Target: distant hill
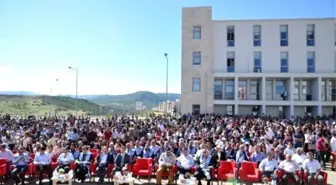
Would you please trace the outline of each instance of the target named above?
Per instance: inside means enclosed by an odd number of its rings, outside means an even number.
[[[144,106],[148,109],[150,109],[159,105],[159,101],[160,102],[168,100],[174,101],[180,98],[180,94],[172,93],[168,93],[168,98],[166,98],[166,94],[164,93],[155,93],[147,91],[139,91],[134,93],[122,95],[101,95],[94,97],[93,97],[89,100],[91,101],[98,104],[108,106],[114,105],[118,105],[123,106],[126,110],[131,110],[135,109],[135,102],[138,101],[142,101]]]
[[[128,94],[120,95],[82,95],[78,96],[79,100],[79,109],[80,109],[87,114],[100,115],[105,115],[110,112],[113,112],[114,114],[129,113],[133,113],[135,110],[135,101],[142,101],[144,105],[146,110],[148,110],[159,105],[159,102],[166,101],[167,99],[165,93],[155,93],[147,91],[139,91],[137,92]],[[28,110],[32,112],[32,113],[36,112],[40,114],[49,113],[49,96],[42,95],[38,95],[37,93],[21,91],[0,91],[0,113],[3,112],[24,112]],[[72,112],[76,110],[75,103],[75,96],[71,95],[65,95],[61,96],[52,96],[52,104],[55,109],[65,112]],[[168,100],[174,101],[180,98],[180,94],[174,93],[168,93]],[[21,107],[18,105],[23,103],[26,107]],[[21,110],[14,110],[19,108]],[[8,103],[4,103],[5,100]]]
[[[66,115],[70,114],[74,115],[76,110],[76,101],[74,98],[57,96],[29,96],[7,95],[0,95],[0,114],[23,115],[31,115],[44,116],[45,114],[49,115],[50,108],[49,104],[51,101],[52,109],[52,115],[55,115],[55,111],[57,115]],[[79,110],[78,115],[106,115],[110,110],[110,108],[96,104],[87,100],[79,99],[78,102],[78,108]]]

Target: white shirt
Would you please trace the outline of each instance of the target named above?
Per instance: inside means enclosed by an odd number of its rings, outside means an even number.
[[[47,165],[51,163],[51,161],[50,157],[46,154],[45,153],[41,155],[39,152],[38,155],[37,153],[34,159],[34,164],[40,165],[39,164],[43,165]]]
[[[307,156],[306,155],[302,153],[301,155],[295,154],[292,156],[292,160],[294,160],[300,167],[303,163],[307,158]]]
[[[279,168],[280,168],[286,171],[287,172],[293,173],[297,171],[298,169],[299,171],[299,168],[296,162],[292,160],[293,161],[289,161],[285,160],[283,161],[279,164]]]
[[[186,156],[183,154],[181,155],[177,158],[177,163],[182,167],[185,169],[188,169],[194,165],[194,161],[192,156],[189,154]]]
[[[317,160],[313,159],[312,161],[308,159],[307,159],[303,162],[303,166],[304,170],[308,171],[309,174],[314,173],[315,173],[319,170],[321,169],[321,165],[320,164]]]
[[[333,136],[331,139],[330,143],[331,147],[331,150],[334,152],[336,152],[336,138]]]
[[[292,148],[288,148],[288,146],[284,151],[284,155],[290,154],[288,155],[294,155],[295,154],[295,150],[292,146]]]
[[[74,161],[74,157],[73,157],[72,153],[68,152],[67,153],[63,153],[59,155],[58,160],[61,164],[63,164],[67,165]]]
[[[263,159],[259,165],[259,169],[264,172],[264,171],[271,172],[275,171],[276,168],[277,170],[278,165],[277,161],[274,159],[270,160],[266,158],[267,159]]]
[[[159,163],[160,167],[162,165],[169,165],[173,166],[175,164],[176,160],[176,158],[174,154],[172,152],[171,155],[168,156],[167,153],[163,153],[160,157],[159,159]]]
[[[7,162],[12,162],[14,157],[14,155],[11,150],[7,149],[4,149],[6,150],[2,152],[1,150],[0,153],[0,158],[3,158],[7,159]]]

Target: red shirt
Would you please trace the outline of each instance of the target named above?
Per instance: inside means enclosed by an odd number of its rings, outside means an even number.
[[[316,143],[316,151],[326,151],[326,143],[324,138],[319,138]]]
[[[112,132],[110,131],[105,131],[104,134],[104,139],[106,140],[110,140],[110,139],[112,136]]]

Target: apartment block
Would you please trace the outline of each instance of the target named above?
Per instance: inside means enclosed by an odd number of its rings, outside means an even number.
[[[301,116],[306,114],[315,116],[335,114],[336,104],[336,23],[334,18],[288,19],[260,20],[212,20],[212,7],[195,7],[191,8],[183,8],[182,23],[182,48],[181,71],[181,113],[210,113],[243,115],[252,113],[260,115],[283,116],[289,117],[294,115]]]

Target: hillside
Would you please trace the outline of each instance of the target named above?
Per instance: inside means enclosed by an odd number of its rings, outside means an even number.
[[[144,107],[145,105],[146,109],[150,109],[159,105],[159,102],[166,101],[166,94],[164,93],[156,93],[145,91],[139,91],[134,93],[122,95],[101,95],[93,97],[92,96],[89,100],[95,103],[106,106],[119,106],[129,111],[134,111],[135,107],[135,102],[138,101],[142,101]],[[170,100],[175,101],[175,100],[180,98],[180,94],[170,93],[168,93],[168,100]]]
[[[134,93],[122,95],[83,95],[79,96],[78,104],[80,112],[88,115],[105,115],[109,113],[115,114],[134,113],[135,111],[135,101],[142,101],[146,110],[148,110],[159,105],[159,102],[166,101],[166,93],[154,93],[146,91],[139,91]],[[49,114],[49,108],[50,96],[40,95],[36,95],[38,93],[21,91],[16,92],[14,91],[0,92],[0,114],[8,113],[21,115],[28,114],[40,115]],[[52,113],[56,111],[58,115],[74,113],[76,109],[75,97],[71,95],[65,96],[52,96],[51,105],[52,103]],[[180,94],[170,93],[168,95],[168,100],[174,101],[180,98]]]
[[[46,114],[49,115],[50,105],[49,107],[50,97],[48,96],[29,96],[7,95],[0,95],[0,114],[6,114],[8,113],[14,115],[33,115],[42,116]],[[52,96],[51,99],[52,111],[52,115],[56,114],[59,115],[75,114],[76,108],[76,101],[74,98],[57,96]],[[105,115],[111,110],[108,108],[83,99],[79,99],[78,102],[79,115]]]

